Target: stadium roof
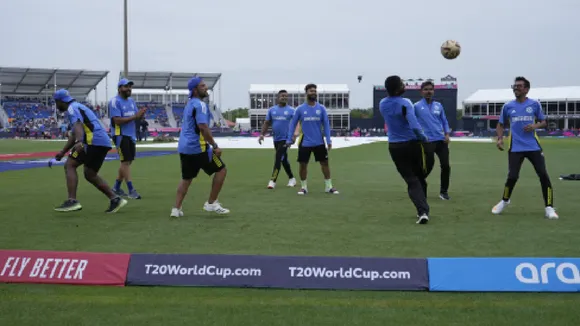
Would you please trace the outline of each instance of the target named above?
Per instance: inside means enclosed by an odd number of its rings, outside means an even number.
[[[308,84],[251,84],[249,92],[254,94],[265,93],[276,93],[280,90],[285,90],[290,93],[304,93],[304,87]],[[349,93],[348,85],[344,84],[317,84],[317,92],[338,93]]]
[[[57,88],[66,88],[72,95],[77,97],[86,96],[107,76],[108,71],[73,70],[65,69],[48,69],[26,68],[0,67],[0,76],[1,92],[2,96],[13,96],[17,95],[24,96],[31,96],[42,95],[48,85],[50,92],[54,92],[54,85],[56,84]]]
[[[130,71],[127,76],[123,76],[123,72],[120,73],[119,79],[125,77],[134,82],[133,88],[148,89],[163,89],[171,87],[171,89],[183,89],[187,90],[187,84],[190,79],[195,76],[203,79],[210,90],[214,90],[213,89],[221,77],[221,73],[185,73],[163,72],[142,72]]]
[[[528,95],[531,98],[542,101],[557,101],[576,100],[580,100],[580,86],[570,86],[566,87],[540,88],[531,88]],[[515,98],[512,89],[488,89],[486,90],[478,90],[462,102],[465,104],[488,103],[504,103]]]

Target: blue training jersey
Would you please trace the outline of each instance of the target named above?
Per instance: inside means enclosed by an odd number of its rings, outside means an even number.
[[[266,121],[270,121],[272,126],[272,132],[274,141],[286,141],[289,130],[290,123],[294,115],[295,109],[288,105],[282,106],[276,105],[268,110],[266,117]]]
[[[136,104],[132,98],[125,99],[118,95],[110,99],[109,106],[109,116],[111,120],[110,126],[111,136],[126,136],[131,137],[132,141],[136,141],[136,120],[131,121],[124,124],[118,125],[113,122],[113,117],[130,117],[136,114],[138,110]]]
[[[209,126],[211,119],[211,115],[207,106],[207,105],[198,98],[191,98],[186,105],[183,111],[183,117],[178,144],[178,152],[182,154],[196,154],[208,152],[209,146],[200,131],[198,124],[206,124]]]
[[[415,113],[414,106],[409,99],[400,97],[388,97],[381,100],[379,105],[380,111],[388,128],[388,139],[389,143],[394,143],[405,142],[415,140],[427,140],[422,128],[417,119]]]
[[[536,151],[541,150],[538,137],[535,130],[530,132],[524,130],[525,125],[533,124],[538,121],[542,121],[546,119],[541,106],[540,102],[528,98],[522,103],[515,100],[508,102],[503,106],[499,120],[499,122],[503,125],[509,124],[509,134],[508,138],[510,143],[509,150],[511,152],[517,152]]]
[[[105,129],[93,111],[84,105],[75,101],[70,103],[67,112],[71,128],[78,122],[82,123],[85,135],[83,141],[86,145],[102,146],[111,148],[111,141]]]
[[[301,121],[301,133],[299,141],[299,146],[306,147],[313,147],[323,145],[325,144],[324,137],[326,137],[326,143],[331,145],[330,128],[329,121],[326,109],[324,106],[317,102],[312,107],[307,103],[302,104],[296,108],[295,112],[290,124],[287,135],[287,142],[290,143],[298,122]],[[322,130],[324,127],[324,136]]]
[[[433,101],[429,104],[424,98],[414,104],[415,114],[419,123],[423,129],[430,142],[437,141],[441,141],[445,139],[445,134],[450,132],[449,126],[443,106],[439,102]]]

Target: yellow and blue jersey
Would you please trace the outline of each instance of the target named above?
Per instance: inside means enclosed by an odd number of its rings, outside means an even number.
[[[432,101],[429,105],[424,98],[414,104],[415,114],[418,121],[427,137],[429,142],[437,141],[441,141],[445,139],[445,134],[450,132],[449,126],[443,106],[438,101]]]
[[[542,109],[541,105],[537,100],[527,99],[523,102],[519,102],[515,100],[508,102],[503,106],[499,121],[503,126],[509,123],[509,134],[508,138],[510,152],[518,152],[537,151],[542,150],[535,130],[530,132],[524,130],[525,125],[533,124],[538,121],[542,121],[546,119]]]
[[[287,135],[287,142],[290,143],[298,122],[300,122],[302,131],[300,136],[299,145],[305,147],[314,147],[326,144],[325,143],[325,137],[327,145],[332,143],[330,126],[326,108],[318,102],[314,106],[310,106],[307,102],[296,108],[295,112],[290,124]]]
[[[110,100],[109,105],[109,116],[111,120],[110,125],[111,136],[126,136],[131,137],[132,141],[136,141],[136,135],[137,121],[133,120],[121,125],[115,124],[113,120],[114,117],[130,117],[135,115],[138,111],[137,106],[133,99],[129,97],[130,98],[125,99],[117,95]]]
[[[197,124],[206,124],[209,126],[211,119],[211,114],[206,104],[198,98],[191,98],[186,105],[183,112],[183,117],[178,146],[178,152],[182,154],[198,154],[208,152],[209,147],[200,130]]]
[[[270,121],[272,125],[272,132],[274,141],[286,141],[289,130],[290,123],[294,115],[295,110],[290,105],[282,106],[276,105],[268,110],[266,117],[266,121]]]
[[[75,101],[70,103],[67,112],[71,128],[78,122],[82,123],[85,134],[83,141],[86,145],[102,146],[111,148],[111,141],[106,131],[92,110],[80,103]]]

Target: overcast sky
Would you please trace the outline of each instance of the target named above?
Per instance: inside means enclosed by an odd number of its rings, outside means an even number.
[[[380,0],[294,0],[285,2],[270,0],[226,0],[204,1],[180,0],[129,0],[129,38],[130,56],[129,71],[221,72],[223,76],[221,91],[222,108],[248,106],[249,84],[288,83],[348,84],[351,91],[351,107],[372,107],[372,85],[383,84],[386,75],[398,74],[405,78],[440,78],[448,74],[458,77],[460,102],[479,88],[508,88],[516,74],[530,78],[533,86],[560,86],[579,85],[580,59],[580,0],[439,0],[390,1]],[[123,66],[123,0],[0,0],[0,66],[13,67],[55,68],[109,70],[109,96],[113,95],[117,77]],[[439,51],[440,46],[447,38],[461,42],[463,52],[458,59],[449,61],[442,58]],[[360,74],[365,77],[360,85],[356,78]],[[104,86],[98,91],[104,98]]]

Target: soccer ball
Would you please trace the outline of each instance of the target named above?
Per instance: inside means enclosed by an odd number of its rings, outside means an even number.
[[[442,54],[444,58],[451,60],[456,58],[460,55],[461,51],[461,47],[459,43],[453,40],[446,40],[441,46],[441,54]]]

